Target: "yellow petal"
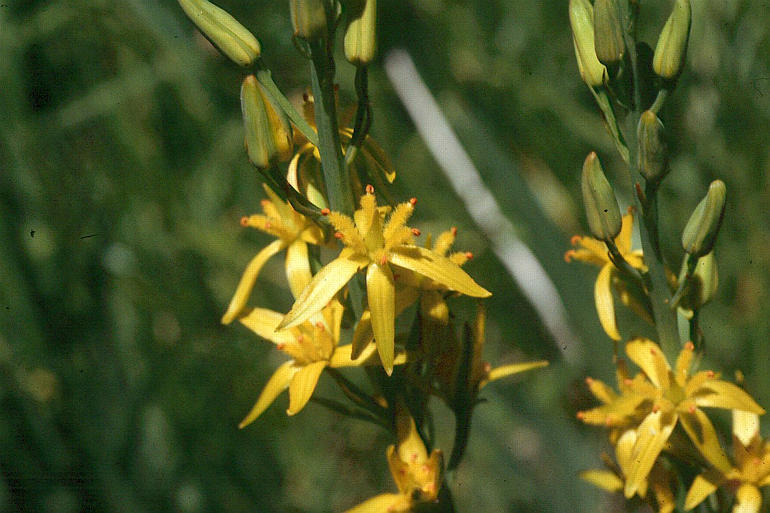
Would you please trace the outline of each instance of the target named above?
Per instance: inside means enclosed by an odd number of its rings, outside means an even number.
[[[621,340],[621,336],[618,331],[616,320],[614,305],[614,301],[611,286],[611,280],[614,269],[613,264],[607,264],[602,267],[597,277],[594,291],[595,301],[598,317],[603,329],[612,340]]]
[[[290,403],[287,412],[288,415],[294,415],[300,411],[307,403],[310,399],[316,387],[317,383],[324,368],[328,365],[328,361],[317,361],[309,364],[301,368],[296,373],[292,379],[289,388]]]
[[[617,399],[618,395],[612,388],[602,381],[597,379],[591,379],[587,378],[586,381],[590,390],[594,396],[605,404],[610,403]]]
[[[232,298],[227,310],[220,321],[224,324],[229,324],[242,312],[250,296],[260,271],[269,258],[276,254],[285,247],[283,241],[279,239],[274,241],[260,251],[248,264]]]
[[[335,368],[339,367],[358,366],[362,365],[364,363],[364,359],[360,358],[356,360],[352,359],[352,344],[348,344],[346,345],[337,347],[334,352],[329,362],[329,366]]]
[[[611,492],[616,492],[623,489],[623,481],[616,475],[612,472],[607,470],[589,470],[580,472],[579,477],[585,481],[606,491]]]
[[[289,387],[289,383],[299,368],[294,366],[294,362],[290,360],[281,365],[274,373],[262,391],[257,401],[251,410],[239,425],[239,429],[243,428],[259,417],[272,403],[279,394]]]
[[[714,427],[707,415],[701,410],[696,408],[693,412],[679,412],[679,419],[684,429],[695,446],[706,459],[715,467],[723,472],[728,472],[731,467],[730,463],[720,444]]]
[[[283,315],[277,312],[271,310],[260,308],[252,308],[249,312],[238,319],[242,324],[253,331],[259,336],[277,344],[286,344],[295,342],[295,335],[288,330],[276,331],[276,328],[281,322]]]
[[[694,354],[694,346],[689,341],[681,351],[676,361],[674,371],[677,384],[682,387],[686,386],[689,371]]]
[[[287,328],[302,323],[315,313],[321,311],[335,295],[351,278],[357,271],[368,264],[368,260],[361,257],[347,248],[341,252],[339,256],[321,269],[304,289],[277,329]]]
[[[660,465],[653,467],[648,480],[650,487],[653,491],[658,507],[658,513],[672,513],[676,508],[676,499],[671,488],[670,475],[668,471],[664,471]]]
[[[547,366],[550,362],[546,361],[535,361],[533,362],[529,362],[505,365],[492,369],[489,373],[486,380],[482,381],[480,388],[484,386],[486,383],[512,375],[530,370]]]
[[[368,304],[371,315],[371,323],[376,345],[384,368],[388,375],[392,374],[394,355],[395,321],[395,287],[391,270],[387,264],[382,266],[373,263],[368,266],[366,279]]]
[[[627,429],[618,439],[615,446],[616,458],[621,471],[625,475],[623,476],[630,474],[633,460],[633,451],[637,438],[637,433],[635,429]]]
[[[713,470],[709,470],[697,476],[694,480],[687,494],[685,501],[685,510],[689,510],[696,507],[720,486],[724,480],[721,474]]]
[[[351,358],[358,359],[361,353],[373,340],[374,334],[373,336],[371,321],[371,313],[368,309],[363,312],[357,324],[353,334],[351,343],[352,347],[352,351]]]
[[[736,494],[736,502],[731,513],[759,513],[762,503],[762,497],[761,493],[754,485],[744,483],[739,488]]]
[[[307,243],[300,239],[297,239],[287,247],[285,263],[285,270],[290,289],[294,297],[297,298],[312,279],[309,261]]]
[[[621,231],[615,239],[616,246],[621,254],[625,256],[626,254],[631,252],[631,248],[633,228],[633,213],[628,213],[622,216]]]
[[[637,438],[633,452],[633,463],[626,481],[624,492],[625,498],[631,498],[645,483],[651,469],[670,436],[677,421],[677,415],[673,413],[664,414],[661,410],[648,415],[638,428]]]
[[[765,413],[764,409],[756,403],[750,395],[734,384],[720,380],[709,380],[700,386],[693,394],[696,404],[702,407],[712,407],[730,409],[735,409],[752,412],[760,415]]]
[[[381,494],[369,499],[362,503],[346,511],[345,513],[402,513],[410,510],[411,506],[408,497],[398,494]]]
[[[450,289],[472,297],[490,297],[491,293],[479,285],[464,271],[460,267],[449,260],[424,248],[403,246],[394,249],[389,256],[390,263],[410,270],[427,277],[440,284]]]
[[[640,367],[654,385],[667,391],[669,387],[669,366],[659,346],[654,342],[645,338],[639,337],[630,341],[626,346],[626,351],[630,359]]]
[[[748,447],[759,433],[759,416],[755,413],[734,409],[732,412],[733,434],[741,443],[744,447]]]

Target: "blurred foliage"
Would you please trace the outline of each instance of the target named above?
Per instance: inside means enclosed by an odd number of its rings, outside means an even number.
[[[239,327],[220,327],[219,318],[246,262],[264,240],[238,225],[239,217],[256,211],[262,189],[243,152],[238,95],[241,74],[196,33],[174,0],[4,0],[0,5],[0,431],[0,511],[70,512],[131,511],[339,511],[390,486],[383,452],[388,440],[373,428],[333,416],[315,406],[289,422],[280,404],[243,432],[236,428],[275,364],[270,347]],[[578,191],[579,166],[589,150],[596,150],[626,198],[630,187],[575,66],[564,2],[428,0],[381,1],[381,56],[398,47],[409,51],[497,198],[559,287],[581,343],[576,361],[565,361],[457,201],[377,65],[371,75],[375,137],[390,152],[400,173],[395,193],[420,196],[417,224],[436,231],[453,224],[460,227],[458,245],[479,255],[468,267],[495,295],[490,302],[489,349],[499,363],[545,356],[556,364],[517,383],[490,385],[475,422],[467,458],[451,482],[459,511],[555,511],[611,509],[613,504],[577,479],[576,471],[597,465],[598,436],[574,421],[574,412],[590,405],[580,375],[607,375],[610,367],[609,342],[600,330],[592,307],[592,271],[560,260],[570,235],[584,226]],[[662,215],[670,261],[679,260],[679,232],[711,179],[727,182],[729,206],[718,247],[721,293],[702,315],[709,355],[728,377],[741,368],[749,390],[766,408],[770,401],[770,299],[770,140],[770,25],[766,1],[708,0],[695,3],[689,60],[681,85],[663,112],[674,152],[672,176],[665,182]],[[262,41],[265,57],[282,89],[299,94],[308,84],[308,65],[292,46],[286,2],[220,0]],[[643,2],[645,36],[653,43],[668,9],[666,1]],[[254,303],[288,309],[291,299],[269,278],[255,294]],[[352,104],[352,68],[341,60],[338,73],[342,99]],[[538,203],[515,202],[511,187],[530,187]]]

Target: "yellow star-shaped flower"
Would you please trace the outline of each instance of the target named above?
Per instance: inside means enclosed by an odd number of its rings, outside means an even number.
[[[569,250],[565,253],[565,259],[568,263],[574,259],[601,267],[595,284],[594,295],[598,317],[601,324],[608,336],[614,340],[622,340],[617,326],[612,288],[613,282],[619,273],[617,268],[609,258],[607,245],[602,241],[588,237],[574,236],[571,242],[577,248]],[[631,246],[633,226],[633,213],[630,209],[627,214],[623,216],[621,230],[615,240],[616,246],[620,254],[632,267],[641,271],[646,271],[641,250],[633,250]],[[633,296],[623,287],[619,287],[618,291],[624,304],[631,307],[645,318],[649,318],[646,310],[636,303]]]
[[[371,315],[372,329],[383,366],[388,374],[392,373],[394,356],[394,325],[396,312],[395,287],[392,268],[406,269],[431,279],[449,289],[474,297],[487,297],[491,294],[479,285],[454,262],[427,249],[416,246],[412,243],[414,230],[405,225],[413,211],[416,200],[400,204],[391,212],[386,223],[383,218],[384,210],[378,208],[372,187],[368,186],[360,201],[361,208],[354,213],[354,219],[337,212],[328,213],[329,220],[336,229],[335,237],[342,241],[346,246],[337,257],[321,269],[304,289],[277,329],[288,328],[301,323],[320,310],[337,294],[358,271],[366,269],[366,285],[368,304]]]
[[[269,198],[262,201],[263,215],[254,215],[242,218],[241,225],[252,227],[276,237],[274,241],[264,248],[249,262],[237,287],[226,312],[222,318],[222,324],[229,324],[242,313],[262,268],[271,257],[286,249],[285,269],[291,291],[296,298],[311,278],[307,244],[321,245],[325,242],[322,230],[308,218],[294,210],[290,204],[280,199],[266,184],[265,190]]]
[[[720,486],[728,485],[734,489],[737,497],[732,513],[759,513],[762,505],[762,496],[760,488],[770,485],[770,440],[763,440],[759,432],[759,418],[756,413],[733,410],[733,465],[726,469],[710,469],[696,477],[689,490],[685,502],[685,509],[689,510],[695,507]]]

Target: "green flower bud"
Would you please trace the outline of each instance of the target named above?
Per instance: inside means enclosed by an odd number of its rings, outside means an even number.
[[[694,210],[682,234],[682,244],[685,251],[695,257],[699,257],[709,253],[712,249],[720,228],[725,208],[726,186],[721,180],[715,180],[710,185],[707,194]]]
[[[710,301],[715,295],[718,285],[718,274],[717,263],[713,251],[698,259],[693,273],[690,279],[687,291],[680,302],[680,306],[688,310],[694,310],[701,307]],[[680,277],[680,280],[685,278],[687,270],[687,264],[685,259]]]
[[[188,16],[208,40],[212,42],[218,49],[235,63],[245,67],[250,65],[260,56],[261,50],[260,44],[253,34],[249,31],[227,12],[215,5],[205,0],[178,0],[180,5]]]
[[[353,64],[358,65],[365,65],[372,61],[376,53],[376,40],[377,32],[376,28],[377,10],[377,4],[376,0],[363,0],[359,8],[352,8],[349,14],[349,19],[344,38],[344,48],[346,59]]]
[[[618,4],[618,0],[595,0],[594,5],[594,38],[596,55],[599,61],[606,65],[614,64],[620,61],[625,51],[625,45],[623,35],[623,30],[619,8]]]
[[[323,0],[290,0],[290,11],[291,19],[294,30],[294,35],[309,41],[317,39],[326,35],[327,27],[326,11],[323,4]]]
[[[241,104],[244,123],[246,147],[249,159],[253,165],[261,169],[267,168],[278,160],[284,160],[291,157],[293,148],[291,125],[283,112],[272,104],[253,74],[244,79],[241,89]]]
[[[637,134],[639,158],[639,170],[648,182],[656,183],[662,180],[669,171],[668,160],[668,152],[663,136],[664,126],[661,120],[651,111],[647,110],[641,115],[637,129]]]
[[[581,185],[588,223],[591,233],[595,238],[606,241],[614,239],[619,233],[621,229],[621,216],[615,194],[602,169],[600,162],[596,153],[592,151],[587,157],[583,165]]]
[[[673,10],[660,34],[654,53],[653,68],[656,74],[667,80],[675,80],[682,71],[685,61],[691,23],[691,7],[690,0],[676,0]]]
[[[593,8],[589,0],[570,0],[569,7],[569,16],[573,34],[573,40],[578,67],[582,78],[589,86],[594,87],[603,85],[606,72],[606,68],[598,59],[596,55],[594,40]]]

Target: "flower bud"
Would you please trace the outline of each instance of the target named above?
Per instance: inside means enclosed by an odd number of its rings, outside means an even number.
[[[661,77],[668,80],[675,80],[681,72],[685,61],[691,23],[691,7],[690,0],[676,0],[673,10],[660,34],[654,53],[653,64],[654,71]]]
[[[695,257],[699,257],[709,253],[712,249],[720,228],[725,208],[726,186],[721,180],[715,180],[710,185],[707,194],[694,210],[682,234],[682,244],[685,251]]]
[[[625,51],[625,47],[618,0],[595,0],[594,5],[594,35],[595,49],[598,60],[605,65],[609,65],[614,64],[620,61]]]
[[[212,42],[218,49],[235,63],[245,67],[250,65],[260,56],[261,50],[260,44],[253,34],[249,31],[227,12],[215,5],[205,0],[178,0],[180,5],[188,16],[208,40]]]
[[[584,82],[593,87],[603,85],[606,72],[606,68],[598,59],[596,55],[594,40],[593,8],[589,0],[570,0],[569,7],[569,16],[573,34],[573,41],[579,70]]]
[[[365,65],[372,61],[376,52],[376,34],[377,4],[376,0],[363,0],[359,9],[351,8],[348,24],[344,38],[344,48],[346,59],[354,65]]]
[[[639,158],[639,170],[648,182],[656,183],[662,180],[669,171],[668,162],[668,151],[663,136],[664,126],[661,120],[651,111],[647,110],[641,115],[637,129],[637,134]]]
[[[688,289],[681,301],[680,306],[687,309],[694,310],[708,303],[715,295],[718,285],[718,273],[717,264],[713,250],[697,260],[696,266],[692,276],[690,278]],[[685,260],[679,280],[683,279],[687,271],[687,265]]]
[[[290,14],[295,36],[302,38],[309,41],[317,39],[325,35],[327,28],[326,12],[323,4],[323,0],[290,0]]]
[[[267,168],[276,161],[291,158],[293,147],[291,131],[291,126],[283,111],[276,109],[267,97],[254,75],[249,75],[244,79],[241,89],[241,104],[244,123],[246,147],[249,159],[255,166],[261,169]]]
[[[595,238],[606,241],[612,240],[619,234],[621,227],[621,215],[614,192],[603,171],[598,157],[595,152],[591,152],[586,159],[583,166],[581,187],[582,187],[583,198],[590,230]]]

